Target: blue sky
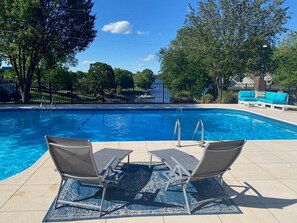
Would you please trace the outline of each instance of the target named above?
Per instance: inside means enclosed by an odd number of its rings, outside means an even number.
[[[175,39],[176,31],[183,26],[186,14],[189,12],[188,3],[192,3],[193,7],[197,5],[197,0],[96,0],[93,11],[97,18],[95,25],[96,30],[98,30],[96,39],[92,43],[88,49],[81,53],[77,54],[78,66],[70,69],[74,71],[79,70],[84,71],[88,71],[90,63],[95,62],[101,62],[109,64],[114,68],[120,68],[129,70],[135,72],[148,68],[153,70],[156,75],[159,70],[160,66],[157,55],[161,47],[168,47],[170,40]],[[292,18],[288,23],[286,27],[292,30],[297,30],[297,0],[286,0],[285,5],[290,7],[289,12],[292,13]]]

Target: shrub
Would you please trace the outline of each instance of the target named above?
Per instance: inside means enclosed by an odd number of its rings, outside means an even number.
[[[237,95],[231,91],[224,91],[222,97],[222,101],[221,101],[221,96],[219,95],[217,100],[222,103],[227,104],[236,103],[237,97]]]
[[[214,98],[213,97],[211,94],[204,94],[206,95],[202,96],[202,103],[212,103]]]
[[[190,93],[191,92],[184,91],[182,91],[177,93],[172,97],[171,102],[174,103],[192,103],[194,102],[193,98]]]

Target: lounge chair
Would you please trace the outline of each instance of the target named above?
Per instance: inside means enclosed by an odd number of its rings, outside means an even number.
[[[129,156],[132,150],[113,149],[105,148],[93,154],[91,142],[86,140],[67,138],[62,138],[47,136],[45,136],[50,154],[58,171],[59,171],[61,178],[60,186],[57,197],[55,201],[55,208],[57,208],[58,203],[77,206],[81,206],[85,208],[100,209],[99,215],[101,216],[106,190],[108,185],[114,183],[116,184],[123,176],[123,172],[116,168],[123,159],[128,156],[128,164],[129,162]],[[100,206],[89,204],[85,204],[72,201],[60,200],[60,194],[63,185],[67,179],[72,179],[77,180],[79,184],[83,184],[87,186],[91,184],[103,187],[102,197]]]
[[[223,178],[223,174],[227,171],[237,158],[239,155],[245,142],[244,140],[240,140],[236,141],[230,141],[212,142],[207,144],[202,157],[200,161],[193,156],[182,151],[175,149],[168,149],[152,151],[149,151],[150,157],[150,166],[151,164],[153,156],[159,159],[169,167],[170,171],[166,171],[164,174],[168,181],[165,190],[167,190],[169,186],[179,185],[182,187],[188,213],[191,214],[191,211],[186,192],[187,184],[192,181],[195,181],[216,176],[220,177],[220,182],[222,186],[224,195],[221,197],[213,198],[205,200],[198,202],[201,204],[220,199],[228,199],[227,195],[224,188]]]

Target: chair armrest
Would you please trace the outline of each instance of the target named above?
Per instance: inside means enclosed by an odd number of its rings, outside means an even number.
[[[114,170],[103,180],[109,183],[115,183],[115,184],[119,182],[122,178],[124,176],[124,172],[119,170]]]
[[[103,169],[104,170],[113,169],[112,166],[112,165],[116,160],[119,161],[116,157],[113,157]]]
[[[178,167],[182,169],[190,178],[191,174],[183,165],[182,167],[182,164],[173,157],[170,158],[176,163]]]

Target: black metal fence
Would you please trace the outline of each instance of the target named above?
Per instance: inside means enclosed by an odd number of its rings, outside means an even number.
[[[124,88],[116,87],[112,89],[107,89],[95,90],[94,85],[90,85],[89,83],[77,83],[73,84],[71,83],[63,87],[49,83],[33,83],[30,92],[29,103],[34,103],[38,104],[42,102],[49,103],[53,101],[58,104],[94,104],[111,103],[115,104],[128,103],[132,104],[141,103],[218,103],[222,102],[219,97],[216,101],[212,100],[207,101],[202,97],[190,91],[186,96],[180,94],[176,95],[172,95],[166,86],[169,86],[161,82],[162,81],[156,80],[149,89],[143,89],[138,87],[128,88]],[[19,91],[20,92],[19,86],[15,83],[0,83],[0,103],[14,103],[16,104],[21,103]],[[277,91],[281,90],[289,94],[289,104],[297,103],[297,86],[280,89],[277,85],[266,85],[266,91]],[[237,103],[237,95],[240,90],[254,90],[254,84],[245,84],[243,85],[236,85],[229,88],[223,93],[230,92],[234,100],[229,101],[232,103]]]

